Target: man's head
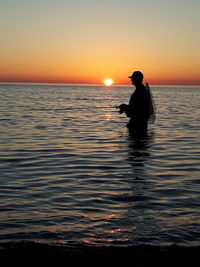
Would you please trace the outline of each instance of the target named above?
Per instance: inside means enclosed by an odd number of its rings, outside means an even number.
[[[142,83],[143,79],[143,75],[142,72],[138,71],[134,71],[132,75],[127,78],[130,78],[131,80],[133,85],[137,85]]]

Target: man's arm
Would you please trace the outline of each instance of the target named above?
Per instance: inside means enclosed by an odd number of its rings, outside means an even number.
[[[119,109],[119,113],[121,114],[125,112],[127,111],[125,110],[127,110],[129,105],[125,104],[122,104],[118,106],[115,108]]]

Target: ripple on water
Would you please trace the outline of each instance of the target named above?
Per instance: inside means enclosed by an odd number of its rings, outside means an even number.
[[[0,192],[1,196],[1,213],[0,231],[1,240],[29,240],[66,243],[71,242],[80,242],[88,244],[125,245],[145,243],[158,244],[199,244],[199,185],[199,140],[198,131],[199,113],[198,109],[199,97],[199,89],[169,88],[153,88],[154,95],[157,106],[157,121],[155,126],[151,126],[146,139],[136,139],[130,136],[126,128],[127,118],[117,113],[113,108],[121,102],[127,102],[127,96],[132,92],[126,87],[114,87],[110,91],[100,87],[38,86],[17,85],[11,88],[0,86],[2,94],[0,109],[2,126],[0,132],[1,142],[0,160],[1,180]]]

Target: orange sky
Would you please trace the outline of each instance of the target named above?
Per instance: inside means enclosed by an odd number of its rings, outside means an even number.
[[[0,21],[3,26],[1,32],[0,53],[0,82],[50,82],[73,83],[88,83],[101,84],[105,78],[109,77],[113,79],[116,84],[131,84],[127,77],[135,70],[141,70],[144,74],[145,80],[152,84],[200,85],[200,51],[199,16],[200,2],[195,0],[171,0],[167,1],[159,0],[143,0],[139,1],[131,0],[103,0],[99,1],[85,0],[64,1],[62,0],[20,1],[9,0],[0,4]]]

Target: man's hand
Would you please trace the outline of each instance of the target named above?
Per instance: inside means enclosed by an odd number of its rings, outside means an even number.
[[[128,106],[127,104],[121,104],[115,108],[119,109],[119,113],[121,114],[125,112],[127,110]]]

